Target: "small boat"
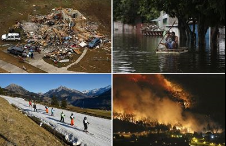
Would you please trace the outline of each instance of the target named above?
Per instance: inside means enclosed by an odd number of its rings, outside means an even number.
[[[178,54],[187,53],[188,51],[188,47],[179,47],[178,49],[174,49],[160,48],[156,50],[156,53],[159,54]]]

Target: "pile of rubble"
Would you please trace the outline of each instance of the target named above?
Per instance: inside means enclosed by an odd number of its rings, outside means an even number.
[[[68,9],[64,9],[58,8],[60,9],[53,9],[51,14],[43,16],[29,16],[29,22],[23,22],[20,24],[18,24],[23,30],[26,36],[25,43],[26,41],[27,46],[36,46],[40,50],[45,50],[46,54],[45,57],[50,58],[55,62],[59,62],[66,59],[67,61],[73,53],[81,54],[80,49],[88,46],[91,41],[96,38],[100,38],[101,42],[97,44],[93,47],[98,47],[102,43],[110,41],[104,36],[97,32],[98,27],[98,23],[88,21],[79,11],[67,8]]]

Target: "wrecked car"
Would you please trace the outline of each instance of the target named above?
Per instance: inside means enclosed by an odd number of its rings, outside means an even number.
[[[101,40],[98,38],[96,38],[92,40],[88,45],[89,48],[93,48],[97,46],[101,43]]]
[[[24,49],[20,47],[12,46],[13,47],[9,47],[7,50],[7,52],[18,56],[18,55],[24,57],[28,56],[27,55],[24,51]]]

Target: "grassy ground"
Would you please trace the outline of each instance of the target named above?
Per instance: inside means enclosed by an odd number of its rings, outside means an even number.
[[[94,109],[84,109],[79,107],[71,106],[73,105],[68,105],[66,109],[67,110],[73,111],[79,113],[81,113],[97,117],[99,117],[107,119],[111,119],[111,111],[102,110]],[[44,101],[46,102],[42,102],[39,104],[45,105],[49,107],[51,107],[50,102],[51,104],[51,100],[49,98],[45,98]],[[59,107],[54,107],[57,108],[61,108]],[[48,103],[50,104],[45,104]]]
[[[7,71],[1,68],[0,69],[0,73],[9,73]]]
[[[8,32],[9,28],[13,26],[16,21],[28,20],[28,15],[37,15],[37,14],[41,15],[50,13],[53,8],[58,7],[67,7],[76,9],[80,11],[84,16],[90,20],[98,23],[100,27],[99,28],[99,32],[110,37],[111,39],[111,0],[18,0],[16,3],[15,0],[1,0],[0,11],[0,35]],[[91,66],[102,67],[100,68],[93,68],[87,69],[87,72],[98,72],[97,70],[105,73],[110,72],[111,68],[111,63],[105,63],[104,66],[102,61],[94,61]],[[3,54],[1,50],[5,49],[0,47],[0,55],[4,55],[6,60],[3,60],[9,62],[10,60],[17,61],[17,58],[12,58],[7,54]],[[73,66],[70,70],[74,71],[83,72],[83,65],[78,66]],[[90,50],[86,55],[93,56],[99,52],[95,50],[93,54]],[[101,54],[101,58],[108,58],[107,52]],[[89,65],[85,63],[81,63],[85,66]],[[4,43],[0,40],[0,45]],[[30,65],[25,68],[30,69]]]
[[[67,110],[79,113],[88,115],[98,117],[107,119],[111,119],[111,111],[102,110],[94,109],[84,109],[79,107],[71,106],[73,105],[68,105],[66,109]],[[45,105],[51,107],[51,105],[47,104],[49,105],[46,105],[46,102],[48,102],[47,100],[45,103],[41,103],[39,104]],[[61,108],[59,107],[54,107],[59,109]]]
[[[0,99],[0,124],[0,145],[3,145],[8,142],[2,137],[4,137],[9,141],[14,144],[18,146],[45,146],[49,145],[54,146],[62,146],[62,144],[51,134],[39,126],[30,119],[18,111],[13,107],[5,100],[1,98]]]
[[[87,54],[82,60],[82,61],[75,65],[71,66],[68,70],[72,71],[76,71],[78,70],[82,72],[93,73],[107,73],[111,72],[111,52],[105,51],[107,50],[99,49],[93,49],[95,50],[89,49],[91,50],[88,50]],[[110,47],[106,45],[110,45],[111,44],[104,45],[108,47]]]
[[[7,145],[8,142],[4,139],[0,137],[0,145],[5,146],[3,145]]]
[[[45,73],[44,71],[31,65],[27,63],[21,63],[18,58],[17,58],[2,51],[0,51],[0,59],[6,62],[13,64],[13,65],[18,66],[18,67],[23,69],[23,65],[27,70],[25,70],[29,73]]]
[[[81,113],[89,115],[103,118],[107,119],[111,119],[111,111],[100,110],[94,109],[84,109],[77,107],[72,106],[68,106],[68,110],[75,111],[73,112]]]

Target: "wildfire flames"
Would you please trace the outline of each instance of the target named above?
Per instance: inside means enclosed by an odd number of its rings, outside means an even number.
[[[114,75],[114,118],[121,119],[123,118],[123,115],[132,115],[132,120],[137,121],[146,120],[153,121],[157,121],[162,124],[181,125],[184,125],[176,128],[180,129],[185,129],[190,132],[198,131],[202,131],[204,126],[206,126],[197,116],[183,110],[192,107],[192,96],[179,85],[168,80],[162,75]]]
[[[161,88],[169,93],[171,93],[172,96],[179,101],[182,101],[185,108],[189,108],[191,105],[191,98],[188,92],[187,92],[179,85],[171,82],[165,78],[164,77],[163,75],[130,75],[128,76],[127,76],[129,80],[131,80],[135,82],[145,82],[151,85],[152,86],[156,86],[157,88]]]

